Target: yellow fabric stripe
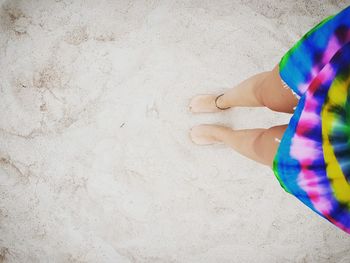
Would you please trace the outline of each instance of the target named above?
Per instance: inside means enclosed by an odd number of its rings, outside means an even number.
[[[333,148],[329,140],[329,134],[332,134],[332,128],[336,122],[336,118],[335,114],[329,111],[330,105],[338,105],[342,107],[345,105],[348,91],[347,88],[350,82],[350,77],[345,81],[340,79],[335,78],[328,92],[329,99],[328,103],[324,105],[321,112],[322,120],[323,151],[325,161],[328,165],[326,170],[328,178],[332,180],[330,181],[333,191],[334,195],[337,200],[343,203],[347,203],[350,210],[350,186],[346,180],[344,173],[343,173],[334,153]]]

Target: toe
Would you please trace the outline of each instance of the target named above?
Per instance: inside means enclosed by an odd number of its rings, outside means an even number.
[[[190,130],[189,135],[192,142],[196,144],[199,144],[198,139],[198,132],[196,127],[192,127]]]
[[[198,112],[198,106],[199,96],[201,95],[196,95],[198,96],[193,97],[190,102],[189,105],[189,110],[192,112]]]

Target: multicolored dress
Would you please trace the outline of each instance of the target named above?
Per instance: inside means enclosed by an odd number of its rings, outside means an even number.
[[[350,234],[350,5],[339,12],[324,19],[304,35],[281,59],[279,63],[279,70],[281,78],[293,91],[300,98],[294,113],[282,138],[273,162],[273,171],[283,189],[297,198],[315,212],[342,230]]]

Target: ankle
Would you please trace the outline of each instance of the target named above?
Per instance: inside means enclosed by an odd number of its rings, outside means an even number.
[[[216,131],[213,135],[216,140],[223,142],[235,131],[232,128],[224,126],[220,126]]]
[[[225,99],[226,99],[225,96],[226,95],[221,95],[220,97],[220,94],[216,101],[216,105],[221,108],[227,108],[231,107]]]

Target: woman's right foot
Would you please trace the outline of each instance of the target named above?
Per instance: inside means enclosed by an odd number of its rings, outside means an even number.
[[[190,103],[189,106],[189,110],[194,113],[205,113],[219,112],[224,111],[216,107],[215,102],[216,97],[220,95],[210,94],[205,94],[201,95],[198,95],[192,98]],[[228,106],[222,105],[221,104],[221,99],[222,97],[223,96],[219,97],[217,101],[217,105],[222,108],[226,108]]]
[[[222,132],[223,129],[227,129],[229,128],[220,125],[214,124],[201,124],[191,128],[189,134],[191,139],[193,143],[200,145],[207,145],[219,143],[221,142],[219,139],[218,134],[219,136]]]

